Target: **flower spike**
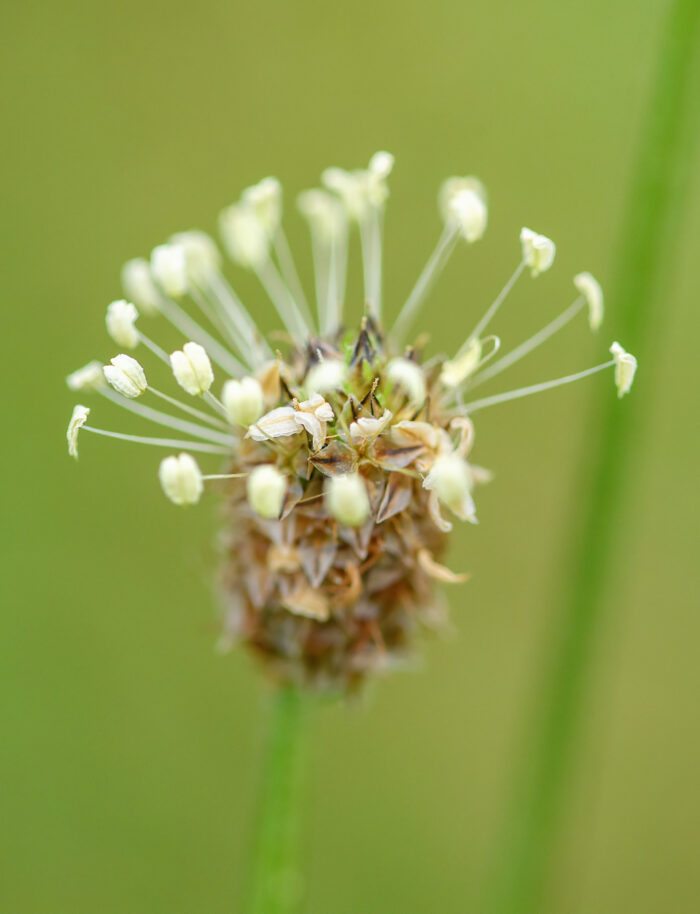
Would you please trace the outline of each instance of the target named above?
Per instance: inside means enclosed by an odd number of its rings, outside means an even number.
[[[576,300],[523,342],[508,342],[507,323],[494,334],[485,328],[502,318],[502,306],[526,269],[535,277],[553,266],[555,243],[525,227],[521,234],[522,255],[493,300],[471,324],[452,328],[460,343],[448,357],[427,352],[427,337],[406,338],[451,256],[471,251],[488,227],[489,206],[485,187],[473,176],[447,178],[438,191],[438,236],[393,325],[383,318],[382,236],[394,156],[380,150],[360,169],[329,168],[322,173],[322,188],[304,191],[296,201],[311,233],[316,311],[312,316],[283,224],[282,188],[277,178],[267,177],[247,189],[218,218],[226,265],[214,240],[199,229],[176,233],[145,258],[130,259],[121,272],[124,297],[109,304],[105,320],[108,334],[122,351],[105,366],[93,361],[68,376],[67,385],[82,397],[95,394],[174,437],[107,430],[88,425],[88,406],[75,406],[67,432],[68,453],[76,458],[81,430],[125,444],[147,445],[171,454],[154,467],[165,496],[176,505],[196,505],[210,479],[222,501],[221,580],[225,638],[245,642],[277,681],[319,689],[352,690],[376,672],[398,662],[412,646],[415,630],[436,620],[434,586],[465,580],[440,563],[455,519],[477,524],[476,487],[491,475],[472,461],[475,416],[484,408],[526,397],[613,369],[619,397],[630,391],[637,361],[616,342],[607,361],[566,376],[475,399],[471,392],[540,346],[586,308],[591,329],[598,329],[603,315],[603,291],[590,273],[575,275]],[[266,340],[253,317],[262,308],[258,299],[245,306],[228,271],[251,270],[281,318],[277,333]],[[364,292],[363,317],[359,329],[344,312],[350,228],[357,230]],[[168,321],[186,343],[170,355],[143,325],[150,316]],[[149,384],[153,365],[171,369],[171,389],[160,390]],[[222,400],[213,395],[214,362]],[[128,352],[142,352],[146,369]],[[503,338],[508,353],[497,357]]]

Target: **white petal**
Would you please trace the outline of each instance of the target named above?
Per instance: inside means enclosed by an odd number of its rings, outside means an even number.
[[[301,428],[295,420],[296,411],[291,407],[277,407],[265,415],[249,428],[246,437],[250,437],[257,441],[263,441],[274,438],[290,436],[300,432]]]

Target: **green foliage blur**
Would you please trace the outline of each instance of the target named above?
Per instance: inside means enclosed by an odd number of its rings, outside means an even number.
[[[314,2],[34,2],[6,4],[0,15],[2,308],[4,317],[0,667],[0,912],[6,914],[179,914],[239,911],[248,872],[262,748],[261,714],[268,690],[249,657],[216,655],[215,497],[185,512],[164,500],[155,476],[161,453],[84,435],[78,466],[66,454],[64,432],[74,400],[63,377],[86,361],[115,354],[103,328],[104,307],[120,294],[119,266],[182,228],[215,229],[217,212],[248,184],[274,173],[287,188],[287,229],[310,289],[308,240],[292,201],[327,165],[362,166],[379,147],[396,154],[386,226],[385,297],[395,315],[437,238],[436,188],[447,174],[479,174],[490,190],[490,226],[484,241],[458,251],[419,321],[438,351],[454,351],[518,263],[518,229],[527,224],[558,242],[556,267],[535,282],[522,280],[493,328],[510,348],[572,301],[572,274],[589,269],[605,284],[611,276],[629,173],[652,75],[664,3],[589,3],[379,0],[342,5]],[[478,492],[480,526],[460,529],[451,549],[450,566],[473,573],[469,583],[450,591],[453,634],[425,640],[421,668],[380,682],[356,705],[323,704],[313,714],[307,847],[309,914],[475,914],[510,796],[558,607],[553,603],[572,547],[596,384],[613,389],[612,377],[599,375],[577,386],[477,414],[475,461],[494,470],[494,482]],[[641,368],[632,394],[646,401],[643,445],[631,465],[624,538],[616,560],[543,914],[689,914],[698,910],[699,882],[697,526],[697,243],[700,221],[698,173],[685,175],[686,211],[658,301],[656,364]],[[603,329],[592,338],[583,319],[488,387],[492,392],[558,376],[602,361],[616,332],[614,301]],[[275,325],[271,309],[251,278],[230,270],[236,285],[268,329]],[[135,430],[128,417],[96,404],[108,427]]]

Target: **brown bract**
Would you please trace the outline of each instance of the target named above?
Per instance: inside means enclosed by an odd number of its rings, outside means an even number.
[[[246,499],[244,479],[227,482],[223,544],[222,585],[225,598],[225,639],[246,642],[275,678],[320,688],[348,690],[358,686],[368,674],[395,666],[412,653],[417,628],[434,626],[444,618],[442,603],[434,591],[434,580],[453,584],[465,579],[438,563],[446,542],[446,524],[431,505],[434,497],[422,484],[436,456],[450,451],[465,456],[471,443],[471,428],[440,404],[440,392],[426,371],[427,401],[418,407],[385,381],[382,373],[389,359],[376,332],[364,326],[358,339],[346,346],[351,370],[346,388],[325,396],[321,417],[323,441],[313,420],[298,421],[298,412],[318,416],[320,401],[303,385],[307,373],[319,357],[343,357],[341,345],[312,341],[304,352],[294,351],[273,375],[284,379],[277,402],[268,402],[271,418],[256,424],[259,429],[283,429],[285,435],[250,434],[243,439],[228,472],[245,473],[257,464],[273,462],[290,480],[280,519],[266,520],[255,515]],[[359,472],[369,495],[370,515],[360,527],[340,525],[328,512],[323,489],[329,477]]]

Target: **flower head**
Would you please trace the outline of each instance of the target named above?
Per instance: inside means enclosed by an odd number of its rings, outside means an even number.
[[[490,475],[470,461],[474,438],[473,415],[482,408],[539,392],[613,366],[619,396],[630,390],[637,360],[614,342],[610,361],[566,377],[476,399],[472,391],[532,351],[587,307],[592,330],[602,322],[602,290],[588,272],[575,276],[577,299],[531,337],[500,356],[501,337],[486,332],[527,267],[534,277],[553,266],[554,242],[525,228],[521,232],[521,259],[499,293],[448,355],[425,354],[423,343],[406,346],[404,341],[450,255],[483,237],[489,216],[485,188],[475,177],[449,178],[441,187],[437,201],[444,224],[435,248],[393,324],[384,318],[381,258],[383,221],[394,157],[380,151],[361,170],[326,169],[320,188],[302,192],[297,203],[312,232],[317,313],[313,316],[282,226],[282,189],[270,176],[244,191],[219,217],[220,235],[229,258],[255,274],[277,310],[286,341],[279,350],[264,337],[225,274],[218,246],[206,233],[193,230],[175,235],[146,258],[129,260],[121,274],[126,297],[107,307],[107,332],[122,350],[143,346],[148,357],[171,368],[175,383],[168,393],[151,385],[140,362],[122,351],[105,365],[94,361],[68,376],[70,390],[95,394],[168,430],[161,438],[87,426],[88,408],[76,405],[67,432],[69,454],[76,456],[79,430],[177,451],[161,461],[157,474],[166,497],[179,506],[197,504],[206,485],[218,488],[224,505],[222,574],[225,639],[246,642],[276,677],[324,687],[349,688],[405,656],[413,645],[415,627],[436,620],[433,581],[455,584],[465,579],[438,562],[454,519],[476,524],[477,486]],[[365,312],[353,331],[350,316],[344,317],[349,232],[356,228],[362,252]],[[170,355],[135,326],[139,312],[169,321],[181,336],[183,345]],[[195,305],[208,316],[207,329],[197,322]],[[214,460],[213,472],[202,472],[199,461]]]

